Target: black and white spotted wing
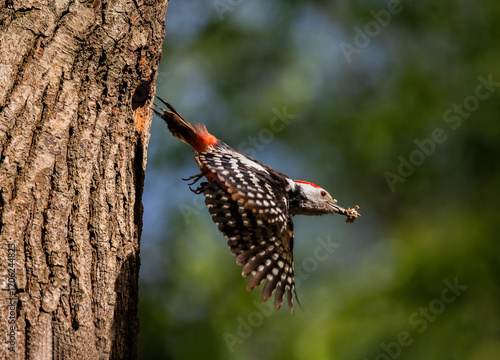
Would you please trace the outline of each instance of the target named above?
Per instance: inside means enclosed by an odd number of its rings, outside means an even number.
[[[280,308],[285,294],[288,290],[288,301],[289,307],[293,314],[293,295],[298,300],[296,293],[294,279],[293,250],[293,224],[291,218],[287,215],[287,221],[283,231],[278,221],[270,222],[257,212],[245,208],[243,200],[233,200],[230,193],[218,182],[213,182],[200,184],[206,197],[205,202],[214,221],[220,230],[228,239],[228,245],[232,254],[236,256],[236,263],[243,266],[242,276],[251,276],[247,286],[247,290],[252,290],[266,279],[262,294],[262,302],[267,301],[276,289],[274,304],[276,310]]]
[[[246,210],[251,210],[262,219],[270,223],[278,223],[281,230],[286,227],[288,220],[288,195],[285,190],[286,185],[283,181],[284,176],[279,177],[276,171],[261,163],[243,154],[236,152],[225,144],[219,141],[217,150],[209,153],[199,153],[196,159],[202,171],[206,172],[205,176],[216,180],[221,183],[233,201],[242,201]]]

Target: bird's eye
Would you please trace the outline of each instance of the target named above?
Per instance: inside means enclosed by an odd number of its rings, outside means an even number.
[[[321,191],[321,193],[320,193],[322,197],[326,196],[327,192],[326,194],[326,191]]]

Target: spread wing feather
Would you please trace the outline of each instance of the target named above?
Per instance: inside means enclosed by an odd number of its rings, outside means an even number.
[[[266,301],[276,292],[274,303],[276,310],[280,308],[286,292],[288,292],[288,304],[293,314],[293,295],[297,299],[294,280],[293,253],[293,224],[291,219],[288,215],[283,229],[279,221],[272,222],[260,213],[245,206],[245,202],[240,199],[234,200],[225,186],[214,180],[209,183],[202,183],[201,188],[206,198],[205,202],[214,221],[224,236],[228,238],[228,245],[232,254],[236,256],[236,263],[243,266],[242,276],[251,276],[246,288],[250,291],[266,280],[262,295],[262,302]]]
[[[206,176],[216,180],[221,184],[233,200],[242,202],[245,210],[250,210],[257,215],[258,226],[262,226],[262,220],[271,223],[277,223],[282,231],[288,222],[288,195],[284,189],[283,179],[276,176],[276,171],[261,163],[243,154],[236,152],[220,141],[216,152],[204,153],[198,153],[196,159],[202,171],[206,172]]]

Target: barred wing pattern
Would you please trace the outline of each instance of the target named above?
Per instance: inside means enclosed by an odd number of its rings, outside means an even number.
[[[279,221],[270,222],[257,211],[245,208],[245,203],[240,200],[233,200],[230,193],[218,182],[214,182],[200,184],[206,198],[205,202],[214,221],[223,235],[229,239],[228,243],[231,253],[236,256],[236,263],[243,266],[242,276],[251,276],[246,288],[251,291],[266,279],[262,295],[262,302],[267,301],[276,289],[274,304],[277,311],[281,306],[285,294],[288,290],[288,305],[293,314],[293,296],[298,300],[296,293],[294,279],[293,252],[293,224],[289,215],[282,231]]]
[[[276,171],[271,168],[232,149],[219,140],[217,150],[209,153],[201,153],[195,158],[202,170],[208,173],[207,179],[212,177],[222,184],[229,194],[232,200],[243,202],[244,208],[252,211],[259,215],[261,222],[265,220],[270,224],[277,223],[283,232],[288,222],[288,195],[285,191],[283,180],[276,176]]]

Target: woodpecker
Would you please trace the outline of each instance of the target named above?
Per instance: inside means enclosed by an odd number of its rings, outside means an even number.
[[[276,310],[280,309],[286,292],[290,311],[293,315],[293,297],[299,302],[296,292],[294,278],[293,248],[294,238],[292,215],[320,215],[337,213],[347,216],[347,222],[352,222],[361,215],[357,212],[359,207],[345,209],[339,206],[326,190],[315,184],[306,181],[294,180],[282,173],[232,148],[208,132],[205,126],[198,124],[194,126],[187,122],[169,103],[157,97],[169,110],[156,106],[155,113],[165,121],[172,135],[191,146],[196,153],[194,158],[200,169],[200,173],[183,180],[193,180],[189,185],[191,190],[197,194],[203,193],[206,197],[205,202],[213,220],[222,234],[227,238],[230,251],[236,258],[236,263],[242,266],[242,277],[250,276],[246,290],[253,290],[266,279],[261,298],[264,303],[275,293],[274,306]],[[195,189],[190,187],[204,177],[208,180]]]

